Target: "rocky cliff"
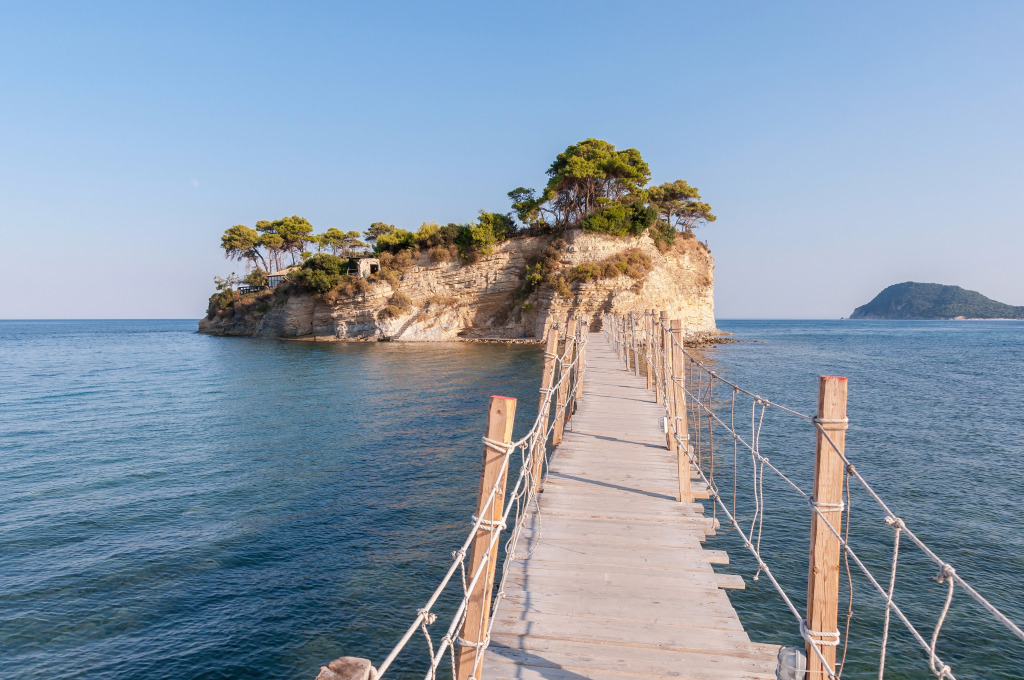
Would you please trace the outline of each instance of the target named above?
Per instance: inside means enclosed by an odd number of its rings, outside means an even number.
[[[650,268],[639,277],[625,275],[574,282],[569,296],[542,285],[523,299],[526,267],[550,251],[551,237],[519,237],[504,242],[472,265],[455,261],[434,263],[422,253],[395,284],[377,280],[364,291],[351,296],[323,296],[300,292],[278,295],[246,296],[223,310],[211,304],[210,312],[199,324],[200,333],[325,340],[344,339],[423,341],[493,338],[542,339],[553,323],[563,324],[571,315],[596,319],[604,312],[626,313],[648,309],[667,310],[671,318],[682,320],[686,335],[693,338],[716,334],[713,306],[713,259],[704,245],[692,239],[681,238],[663,253],[648,236],[621,238],[574,231],[563,236],[565,243],[557,251],[561,270],[603,261],[636,250],[650,259]],[[402,299],[401,309],[393,304],[398,293]]]

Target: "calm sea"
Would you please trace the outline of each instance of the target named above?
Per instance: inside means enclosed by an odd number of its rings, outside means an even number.
[[[0,678],[245,678],[312,680],[321,664],[344,653],[381,660],[441,576],[472,512],[488,396],[497,393],[520,398],[517,431],[523,432],[534,417],[541,356],[538,347],[470,344],[317,344],[199,336],[192,321],[4,321],[0,334]],[[1024,323],[749,322],[719,323],[745,342],[718,347],[705,354],[718,371],[772,400],[813,413],[819,372],[850,377],[848,454],[914,530],[1015,620],[1024,620],[1024,499],[1024,444],[1019,431],[1024,420]],[[958,594],[938,645],[960,678],[1024,678],[1021,650]],[[788,589],[798,596],[806,590],[807,510],[766,476],[763,552]],[[745,575],[747,590],[729,592],[754,640],[796,644],[787,612],[731,532],[721,531],[707,546],[728,549],[733,563],[722,570]],[[876,666],[881,609],[860,577],[854,579],[854,615],[846,677],[869,677]],[[932,580],[938,569],[911,554],[901,557],[897,597],[929,634],[946,588]],[[760,447],[804,485],[810,479],[814,436],[769,415]],[[892,540],[877,512],[853,489],[851,542],[887,580]],[[894,627],[887,678],[931,677],[920,655]],[[419,676],[425,644],[395,666],[402,676]],[[741,468],[737,481],[738,511],[743,520],[751,482]],[[731,444],[719,437],[715,460],[724,472],[732,462]]]

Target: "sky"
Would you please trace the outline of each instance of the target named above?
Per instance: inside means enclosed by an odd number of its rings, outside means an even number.
[[[480,210],[509,211],[508,191],[516,186],[542,187],[550,161],[570,144],[592,136],[641,151],[657,183],[683,178],[699,188],[719,219],[698,231],[716,259],[715,301],[717,318],[840,318],[892,283],[910,280],[961,285],[1010,304],[1024,305],[1024,3],[1010,2],[720,2],[344,3],[340,2],[0,3],[0,261],[8,286],[0,301],[0,318],[200,318],[215,276],[241,269],[223,258],[218,238],[228,226],[299,214],[318,228],[364,229],[375,220],[415,229],[422,221],[469,222]]]

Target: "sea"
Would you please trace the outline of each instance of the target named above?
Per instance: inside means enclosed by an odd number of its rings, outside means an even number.
[[[382,661],[440,579],[468,529],[474,506],[489,395],[517,397],[516,433],[526,432],[536,414],[542,351],[535,345],[458,343],[321,343],[200,336],[194,320],[0,321],[0,678],[312,680],[327,661],[347,654]],[[895,515],[992,603],[1020,624],[1024,616],[1024,322],[719,321],[734,342],[696,351],[696,356],[719,375],[756,394],[802,413],[814,414],[819,374],[849,377],[847,456]],[[770,470],[757,482],[750,456],[719,423],[712,423],[717,483],[745,531],[754,526],[754,495],[760,493],[760,554],[801,612],[807,585],[809,507]],[[937,651],[959,679],[1024,678],[1024,644],[1010,636],[958,588],[938,636]],[[729,551],[731,562],[716,569],[744,576],[746,589],[727,591],[753,641],[801,645],[796,620],[721,512],[705,501],[722,525],[705,547]],[[877,677],[885,604],[852,560],[841,572],[839,619],[845,638],[844,678]],[[893,599],[929,644],[948,592],[936,565],[903,538]],[[799,419],[769,408],[758,434],[759,451],[803,489],[813,477],[814,435]],[[851,481],[849,544],[884,589],[889,587],[894,532],[866,490]],[[933,678],[925,653],[893,614],[885,678]],[[716,412],[748,442],[760,413],[720,384],[713,398]],[[418,636],[388,675],[421,679],[428,645]]]

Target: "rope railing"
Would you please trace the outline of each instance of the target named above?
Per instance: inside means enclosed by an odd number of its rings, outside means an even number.
[[[506,559],[515,554],[528,517],[539,517],[539,507],[535,500],[547,455],[547,440],[564,425],[566,417],[571,415],[584,374],[588,328],[584,321],[575,332],[573,320],[566,335],[564,349],[560,354],[556,352],[558,328],[549,331],[539,409],[530,430],[516,441],[504,442],[484,436],[485,450],[501,455],[490,489],[481,489],[481,497],[468,534],[459,548],[451,553],[452,561],[437,587],[416,614],[402,636],[372,674],[381,679],[419,631],[423,635],[431,661],[423,679],[434,680],[446,654],[450,657],[452,679],[467,680],[478,674],[494,623],[494,613],[499,601],[505,597],[504,589],[509,570],[503,568],[494,597],[490,594],[497,565],[497,548],[503,532],[509,533],[503,549]],[[458,605],[436,647],[429,629],[438,620],[434,608],[453,582],[461,586]],[[505,492],[505,483],[514,455],[519,451],[519,471],[510,491]],[[483,615],[475,614],[476,630],[467,629],[468,614],[474,606],[474,595],[482,604]],[[466,568],[467,559],[472,553],[483,556],[475,567]],[[504,509],[495,512],[505,497]],[[481,532],[487,540],[480,544]],[[553,407],[554,417],[549,419]]]
[[[649,311],[637,317],[605,316],[602,325],[619,358],[638,373],[641,361],[651,386],[665,408],[670,437],[681,457],[705,485],[716,512],[721,511],[754,558],[759,570],[753,579],[764,573],[794,618],[808,651],[808,673],[838,680],[842,676],[852,614],[852,577],[848,566],[851,559],[883,601],[884,612],[878,674],[883,679],[893,613],[924,652],[931,672],[938,678],[956,679],[950,666],[938,655],[937,644],[957,586],[1022,642],[1024,632],[922,541],[878,494],[845,454],[845,386],[842,395],[842,418],[811,416],[765,399],[718,374],[684,347],[681,336],[666,324],[666,318]],[[761,552],[764,517],[764,472],[766,468],[809,506],[813,520],[836,542],[845,562],[850,601],[847,611],[846,634],[841,638],[834,615],[826,630],[814,630],[773,573]],[[761,452],[760,440],[766,412],[777,411],[809,424],[819,441],[818,468],[815,475],[815,492],[808,492]],[[940,569],[936,581],[947,586],[943,604],[929,639],[895,602],[896,576],[903,536]],[[849,543],[850,479],[855,480],[882,511],[884,525],[893,531],[893,552],[887,588],[874,574]],[[746,530],[737,515],[738,453],[741,448],[749,452],[753,478],[753,515]],[[733,441],[732,503],[727,505],[715,479],[715,436]],[[827,503],[819,499],[819,475],[823,452],[841,461],[839,496]],[[737,431],[736,412],[738,395],[746,395],[751,403],[749,436]],[[730,397],[716,396],[715,386],[729,390]],[[836,663],[836,648],[843,646],[842,660]],[[812,671],[811,654],[820,666]],[[678,366],[673,364],[673,354],[681,358]],[[691,419],[695,432],[691,435],[688,426]]]

